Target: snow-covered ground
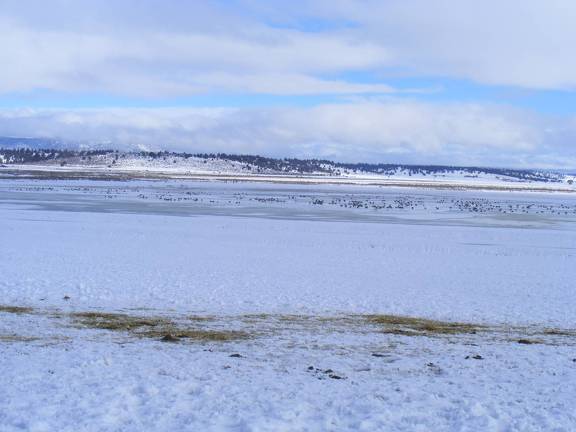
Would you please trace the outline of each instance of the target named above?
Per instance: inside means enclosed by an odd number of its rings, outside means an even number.
[[[575,430],[576,420],[573,408],[576,393],[576,202],[571,194],[404,189],[334,185],[295,185],[174,181],[131,181],[127,182],[0,180],[0,431],[188,431],[211,430],[260,431],[382,430],[386,431]]]
[[[35,160],[32,152],[29,159],[17,159],[18,154],[8,154],[9,150],[0,150],[0,177],[12,176],[40,176],[45,178],[51,175],[81,178],[108,177],[112,175],[130,178],[144,178],[201,179],[217,177],[221,179],[264,182],[344,184],[439,187],[522,189],[532,189],[555,190],[576,192],[575,176],[567,173],[535,169],[529,170],[471,167],[440,167],[408,165],[342,165],[327,161],[320,162],[289,159],[269,159],[252,156],[215,155],[203,157],[173,153],[163,153],[153,156],[138,153],[110,152],[89,156],[78,153],[67,156],[56,151],[38,151],[39,154],[49,153],[52,157]]]
[[[462,172],[453,172],[448,174],[408,175],[400,170],[392,175],[386,175],[362,172],[337,175],[328,175],[324,173],[297,174],[293,173],[255,173],[230,167],[220,170],[217,165],[208,165],[201,169],[189,169],[184,166],[153,165],[147,166],[119,164],[113,167],[102,165],[98,166],[23,164],[25,165],[15,165],[0,167],[0,179],[109,179],[113,178],[126,180],[147,179],[157,179],[211,181],[215,180],[235,182],[267,183],[313,185],[344,185],[406,187],[416,187],[430,189],[459,189],[482,190],[525,191],[576,193],[576,187],[571,176],[564,176],[561,181],[529,181],[489,174],[474,176],[466,175]]]

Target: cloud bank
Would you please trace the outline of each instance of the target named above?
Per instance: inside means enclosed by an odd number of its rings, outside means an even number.
[[[383,83],[361,84],[337,78],[342,72],[363,71],[386,74],[393,70],[409,74],[456,77],[488,84],[509,85],[540,89],[576,89],[576,58],[573,54],[573,42],[576,38],[576,3],[571,0],[481,0],[378,0],[212,1],[198,2],[139,0],[51,0],[3,0],[0,9],[0,64],[11,66],[0,68],[0,93],[31,90],[40,88],[65,91],[104,91],[119,94],[153,97],[224,91],[275,94],[348,93],[388,93],[395,90]]]
[[[509,107],[472,104],[430,104],[413,101],[392,100],[385,102],[359,102],[322,105],[306,108],[245,109],[218,108],[39,110],[8,110],[0,113],[0,130],[5,136],[54,137],[74,142],[126,149],[168,150],[194,152],[253,153],[279,157],[324,158],[347,161],[395,162],[534,167],[576,167],[576,152],[564,142],[576,139],[576,118],[547,118]]]

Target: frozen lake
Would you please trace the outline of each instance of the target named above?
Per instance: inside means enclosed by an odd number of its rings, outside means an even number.
[[[37,304],[40,297],[57,302],[66,294],[90,306],[138,306],[179,307],[212,312],[299,312],[306,311],[396,313],[442,318],[524,322],[576,322],[576,293],[572,288],[576,248],[576,204],[570,195],[402,190],[382,188],[324,186],[323,187],[179,182],[75,182],[31,183],[5,182],[0,185],[0,209],[2,216],[2,296],[15,301]],[[41,294],[47,283],[59,286],[53,297]],[[23,284],[21,269],[30,269]]]

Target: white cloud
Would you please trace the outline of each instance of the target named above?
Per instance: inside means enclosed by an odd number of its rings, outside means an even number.
[[[300,9],[299,13],[335,19],[346,19],[358,23],[354,32],[355,36],[387,48],[390,58],[389,63],[411,73],[469,79],[486,84],[508,85],[537,89],[576,89],[576,57],[572,55],[574,42],[576,38],[576,3],[572,0],[391,0],[317,0],[302,2],[307,6]],[[282,12],[291,15],[288,10]]]
[[[245,92],[275,94],[370,93],[387,93],[394,90],[385,85],[364,85],[329,79],[322,79],[318,75],[373,67],[384,63],[387,56],[385,49],[366,41],[360,41],[342,34],[311,34],[283,29],[261,28],[257,30],[246,29],[240,33],[202,32],[191,29],[187,32],[157,31],[99,33],[90,31],[33,28],[15,20],[0,17],[0,64],[9,65],[0,69],[0,93],[27,91],[40,88],[61,91],[98,91],[135,96],[179,96],[214,91]]]
[[[168,96],[226,90],[279,94],[299,94],[299,87],[285,84],[295,76],[304,82],[305,93],[347,93],[390,92],[385,85],[367,87],[326,79],[326,75],[358,70],[386,73],[391,68],[411,73],[470,79],[483,83],[508,85],[540,89],[576,89],[576,58],[573,54],[573,42],[576,38],[576,3],[572,0],[384,0],[335,0],[253,1],[223,2],[140,1],[136,3],[125,0],[65,1],[4,0],[0,9],[0,63],[7,66],[0,69],[0,93],[46,88],[59,91],[104,91],[135,96]],[[320,32],[304,31],[306,20],[329,21]],[[212,75],[237,76],[232,80],[206,79]],[[255,85],[259,77],[267,84]],[[279,27],[269,22],[285,24]]]
[[[0,112],[0,135],[50,137],[83,142],[110,142],[125,148],[167,149],[194,152],[256,153],[273,156],[315,157],[349,161],[448,163],[472,165],[536,166],[573,167],[576,163],[576,150],[563,144],[576,137],[576,120],[542,117],[508,107],[472,104],[434,104],[390,100],[386,102],[363,102],[323,105],[310,108],[244,109],[178,109],[34,110],[6,110]]]
[[[364,86],[325,77],[351,71],[371,71],[385,74],[390,70],[427,75],[471,79],[482,83],[508,85],[540,89],[576,89],[576,58],[573,54],[573,42],[576,38],[576,3],[572,0],[385,0],[348,0],[238,1],[241,7],[234,7],[234,2],[194,2],[142,0],[136,3],[127,0],[65,1],[4,0],[0,9],[0,63],[7,66],[0,69],[0,93],[45,88],[60,91],[96,91],[135,96],[170,96],[215,91],[248,91],[273,94],[299,94],[299,87],[285,84],[295,77],[305,82],[301,91],[305,93],[388,93],[391,89],[385,85]],[[328,22],[318,31],[307,31],[307,21]]]

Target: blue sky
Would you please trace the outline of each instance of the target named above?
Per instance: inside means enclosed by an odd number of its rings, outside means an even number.
[[[6,92],[0,100],[0,108],[60,108],[71,109],[75,108],[140,107],[156,108],[163,107],[242,107],[246,108],[280,106],[307,107],[322,104],[343,102],[347,99],[338,94],[306,95],[279,95],[260,93],[243,93],[213,92],[205,94],[147,98],[134,97],[105,93],[53,91],[49,89],[34,89],[26,92]],[[545,114],[571,115],[576,113],[576,93],[572,91],[517,88],[512,86],[484,85],[465,80],[436,77],[390,77],[386,79],[379,79],[370,75],[356,76],[356,73],[339,75],[341,79],[354,83],[381,82],[388,84],[401,91],[406,91],[404,98],[432,102],[479,102],[499,104],[507,104]],[[380,95],[368,94],[367,97]]]
[[[576,4],[568,0],[514,0],[502,1],[442,0],[297,0],[293,1],[235,0],[193,2],[174,0],[52,0],[0,0],[0,101],[0,135],[57,138],[73,142],[135,148],[256,153],[273,156],[322,157],[351,161],[441,163],[576,168],[576,59],[572,54],[576,31]]]

